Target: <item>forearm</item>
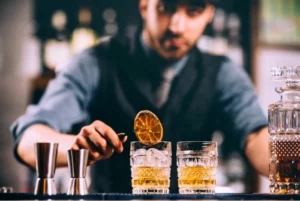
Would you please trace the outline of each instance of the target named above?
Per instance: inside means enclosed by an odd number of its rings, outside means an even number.
[[[36,125],[31,126],[26,129],[23,136],[22,136],[17,149],[17,152],[21,159],[30,166],[35,168],[35,162],[34,143],[37,142],[55,142],[59,143],[58,150],[57,163],[57,167],[62,167],[67,166],[67,159],[66,154],[68,149],[70,149],[75,140],[75,136],[59,133],[54,130],[51,128],[45,125],[40,124],[36,124]]]
[[[251,134],[247,139],[246,144],[245,152],[250,162],[257,171],[265,176],[269,176],[269,165],[268,144],[268,131],[267,127],[263,128],[259,132]]]

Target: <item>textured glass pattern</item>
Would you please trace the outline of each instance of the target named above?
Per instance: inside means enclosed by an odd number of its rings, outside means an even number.
[[[132,142],[131,145],[130,159],[132,183],[133,190],[133,194],[165,194],[169,193],[170,182],[171,160],[171,142],[161,142],[155,145],[150,146],[144,145],[139,142]]]
[[[218,164],[218,158],[217,146],[216,142],[179,142],[177,145],[177,163],[179,194],[199,194],[214,193],[216,184],[216,168]]]
[[[296,79],[300,79],[300,66],[295,67],[293,66],[280,66],[278,67],[273,67],[271,70],[271,75],[274,80],[280,80],[291,79],[295,80]]]
[[[271,193],[282,194],[287,194],[300,193],[300,127],[300,67],[280,67],[272,68],[271,72],[273,79],[284,80],[287,86],[275,88],[280,95],[281,99],[277,102],[269,106],[268,110],[269,132],[269,152],[270,162],[269,168],[270,190]]]

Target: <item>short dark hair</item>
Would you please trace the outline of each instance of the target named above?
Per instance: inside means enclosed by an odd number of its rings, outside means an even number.
[[[213,4],[217,2],[219,0],[161,0],[163,1],[171,4],[178,3],[180,1],[185,1],[190,4],[198,6],[203,6],[203,7],[208,4]]]

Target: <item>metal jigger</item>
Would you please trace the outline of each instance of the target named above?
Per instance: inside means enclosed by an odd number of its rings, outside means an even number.
[[[83,195],[88,194],[88,190],[86,181],[85,176],[86,178],[86,172],[87,168],[88,158],[89,151],[86,149],[82,149],[78,150],[68,150],[67,154],[69,171],[70,173],[70,180],[68,192],[67,194],[70,195]]]
[[[57,193],[53,177],[54,177],[56,166],[57,155],[58,149],[58,143],[35,143],[36,164],[36,168],[37,176],[34,194],[37,195],[37,194],[48,195],[53,195]]]

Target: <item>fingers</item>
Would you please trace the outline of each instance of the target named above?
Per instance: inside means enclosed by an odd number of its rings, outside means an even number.
[[[77,144],[82,148],[88,149],[90,150],[90,154],[95,160],[106,159],[110,157],[113,154],[114,150],[109,144],[107,144],[106,140],[99,135],[92,126],[85,126],[87,127],[83,127],[80,133],[77,138]]]
[[[79,150],[80,149],[76,142],[72,145],[71,150]]]
[[[96,160],[102,159],[106,159],[110,157],[111,157],[114,152],[114,150],[112,146],[108,144],[106,140],[100,136],[98,132],[97,132],[93,129],[91,129],[90,134],[86,137],[88,137],[87,140],[91,147],[93,147],[96,152],[100,153],[100,158],[96,158]]]
[[[89,151],[89,155],[92,160],[99,160],[100,156],[101,158],[101,153],[100,153],[96,150],[92,144],[93,143],[88,142],[88,139],[81,135],[78,135],[77,140],[76,138],[76,143],[79,148],[82,149],[88,149]]]
[[[123,151],[123,146],[121,141],[113,129],[107,125],[100,121],[95,121],[93,124],[95,128],[96,131],[104,138],[105,138],[108,143],[119,153]]]
[[[122,144],[126,142],[127,136],[120,140],[119,138],[112,128],[100,121],[94,121],[91,125],[83,127],[80,132],[76,137],[75,143],[71,146],[73,150],[85,149],[89,149],[89,164],[93,164],[96,160],[105,159],[111,157],[115,150],[119,153],[123,151],[123,146]]]
[[[129,136],[125,136],[121,141],[122,145],[123,144],[127,141],[128,137]]]

